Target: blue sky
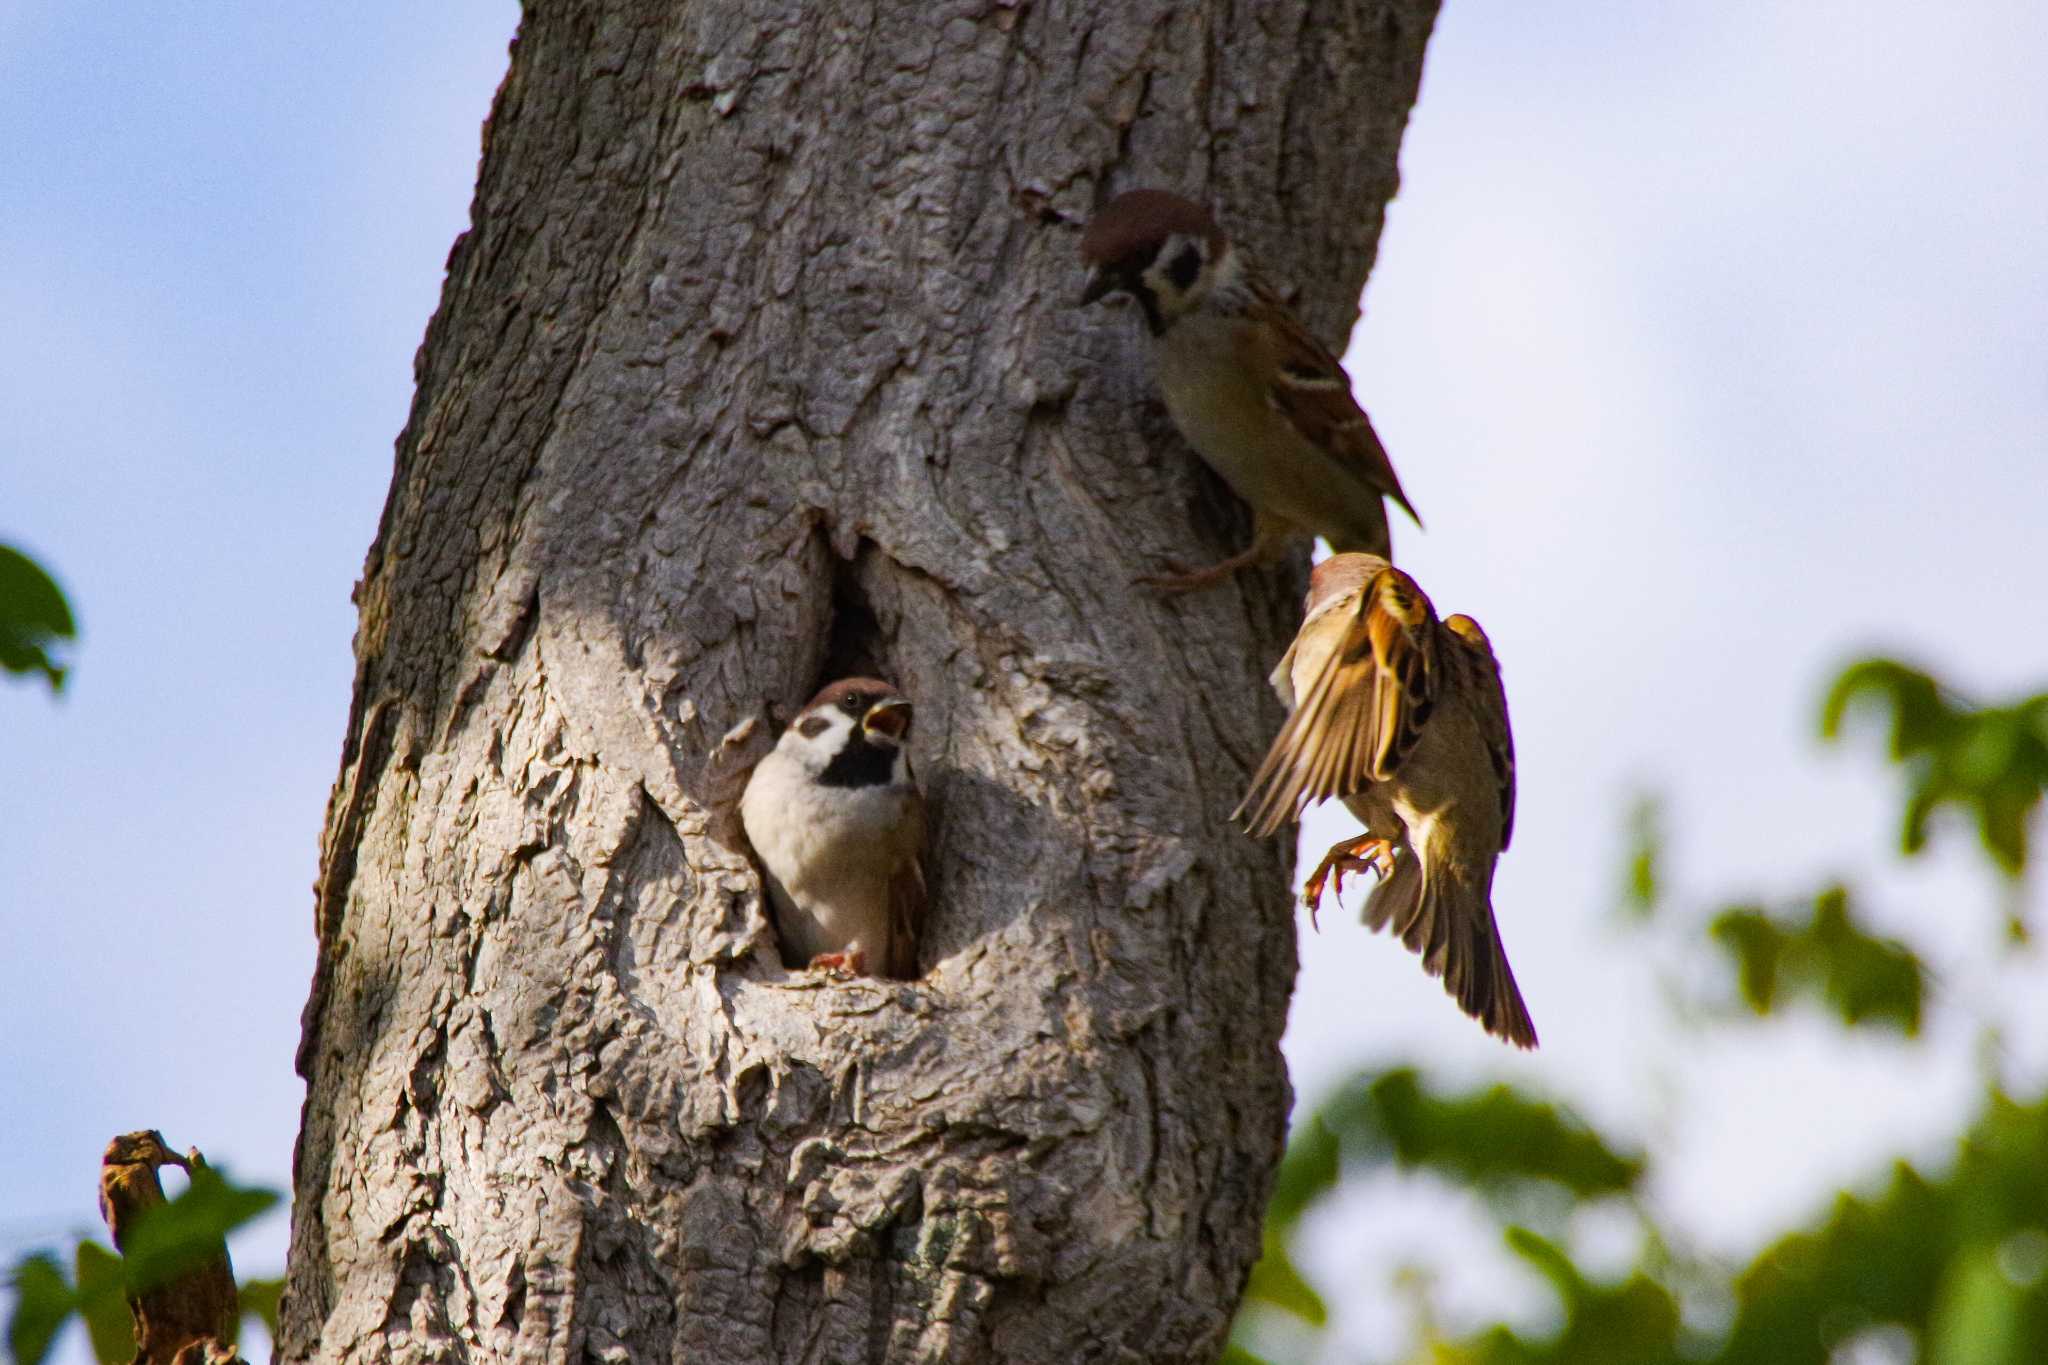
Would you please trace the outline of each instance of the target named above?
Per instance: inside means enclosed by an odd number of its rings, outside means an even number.
[[[1985,697],[2048,683],[2048,595],[2038,543],[2048,490],[2048,136],[2048,10],[2030,0],[1962,0],[1939,15],[1904,1],[1554,6],[1451,0],[1441,21],[1349,368],[1430,529],[1397,528],[1403,559],[1440,605],[1484,620],[1503,659],[1516,724],[1523,797],[1495,899],[1545,1048],[1524,1058],[1485,1040],[1399,950],[1337,912],[1303,940],[1304,971],[1288,1045],[1300,1093],[1312,1098],[1352,1065],[1425,1056],[1452,1078],[1509,1077],[1555,1090],[1666,1154],[1661,1202],[1707,1245],[1739,1251],[1896,1150],[1938,1157],[1975,1075],[1968,1027],[1911,1049],[1795,1025],[1677,1053],[1645,945],[1611,929],[1624,801],[1644,785],[1668,793],[1677,901],[1793,896],[1843,872],[1862,876],[1883,923],[1929,948],[1948,996],[2017,1021],[2009,1064],[2022,1081],[2048,1074],[2039,952],[2002,964],[1984,913],[1995,891],[1959,847],[1914,867],[1890,856],[1894,795],[1871,740],[1823,752],[1810,737],[1819,689],[1839,661],[1873,647],[1927,659]],[[92,1225],[96,1155],[109,1134],[148,1123],[250,1176],[285,1185],[302,1090],[290,1066],[312,957],[310,881],[348,705],[353,583],[382,505],[416,349],[469,198],[481,125],[517,14],[511,3],[370,4],[336,12],[238,3],[191,15],[23,1],[0,11],[0,260],[0,536],[43,557],[71,593],[85,631],[70,695],[0,689],[0,1255]],[[1474,1213],[1423,1184],[1390,1178],[1354,1194],[1314,1237],[1330,1281],[1371,1287],[1338,1309],[1347,1342],[1384,1349],[1400,1327],[1384,1269],[1399,1260],[1452,1264],[1439,1289],[1451,1310],[1542,1306]],[[251,1271],[282,1264],[284,1227],[275,1218],[235,1248]],[[1335,816],[1310,824],[1315,846],[1346,832]]]

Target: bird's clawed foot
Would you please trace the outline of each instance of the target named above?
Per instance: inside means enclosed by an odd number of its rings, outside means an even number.
[[[1232,560],[1205,569],[1191,570],[1169,563],[1166,572],[1140,575],[1133,580],[1138,585],[1150,588],[1164,595],[1177,595],[1206,588],[1224,580],[1242,566]]]
[[[866,956],[864,950],[854,949],[849,951],[819,954],[813,957],[807,965],[807,970],[823,971],[840,976],[862,976],[867,974]]]
[[[1391,874],[1394,864],[1394,849],[1391,841],[1363,833],[1356,838],[1332,845],[1307,881],[1303,894],[1304,902],[1310,910],[1312,927],[1320,928],[1316,918],[1326,882],[1330,882],[1335,893],[1341,898],[1343,877],[1347,874],[1371,870],[1383,878]]]

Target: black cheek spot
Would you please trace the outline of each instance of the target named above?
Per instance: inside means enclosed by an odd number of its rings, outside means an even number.
[[[885,785],[892,780],[896,752],[895,748],[869,743],[857,731],[845,748],[835,755],[817,779],[825,787],[854,788]]]
[[[1177,289],[1185,291],[1191,287],[1199,274],[1202,262],[1200,250],[1190,242],[1167,265],[1167,276]]]
[[[805,739],[814,739],[828,727],[829,722],[825,717],[813,716],[805,719],[799,723],[797,727],[798,731]]]

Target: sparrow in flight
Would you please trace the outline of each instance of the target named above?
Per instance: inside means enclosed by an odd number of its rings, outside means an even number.
[[[1390,928],[1469,1014],[1496,1036],[1527,1049],[1538,1041],[1501,942],[1490,899],[1496,860],[1511,838],[1515,798],[1514,754],[1504,690],[1491,644],[1475,620],[1459,614],[1440,621],[1416,581],[1378,556],[1351,552],[1315,565],[1300,631],[1270,678],[1290,714],[1256,773],[1238,813],[1259,838],[1271,834],[1311,803],[1337,796],[1365,827],[1362,835],[1331,847],[1310,878],[1303,896],[1313,912],[1331,875],[1372,868],[1382,876],[1365,905],[1364,920],[1372,929]]]

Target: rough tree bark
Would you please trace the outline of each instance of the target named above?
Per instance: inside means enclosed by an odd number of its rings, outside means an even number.
[[[1279,717],[1262,679],[1291,629],[1301,566],[1170,601],[1130,584],[1165,558],[1204,563],[1245,542],[1250,518],[1172,435],[1152,393],[1132,316],[1076,307],[1078,226],[1113,190],[1152,183],[1206,197],[1285,280],[1327,340],[1341,341],[1371,259],[1435,5],[1429,0],[1066,3],[573,0],[529,7],[488,127],[473,214],[426,337],[388,505],[359,588],[358,683],[317,886],[319,953],[298,1065],[308,1082],[280,1350],[285,1360],[1170,1361],[1214,1358],[1254,1253],[1289,1096],[1278,1044],[1295,965],[1285,851],[1238,834],[1225,818]],[[932,800],[932,913],[917,983],[820,981],[780,966],[732,811],[743,770],[821,680],[859,669],[894,678],[918,705],[914,755]]]

